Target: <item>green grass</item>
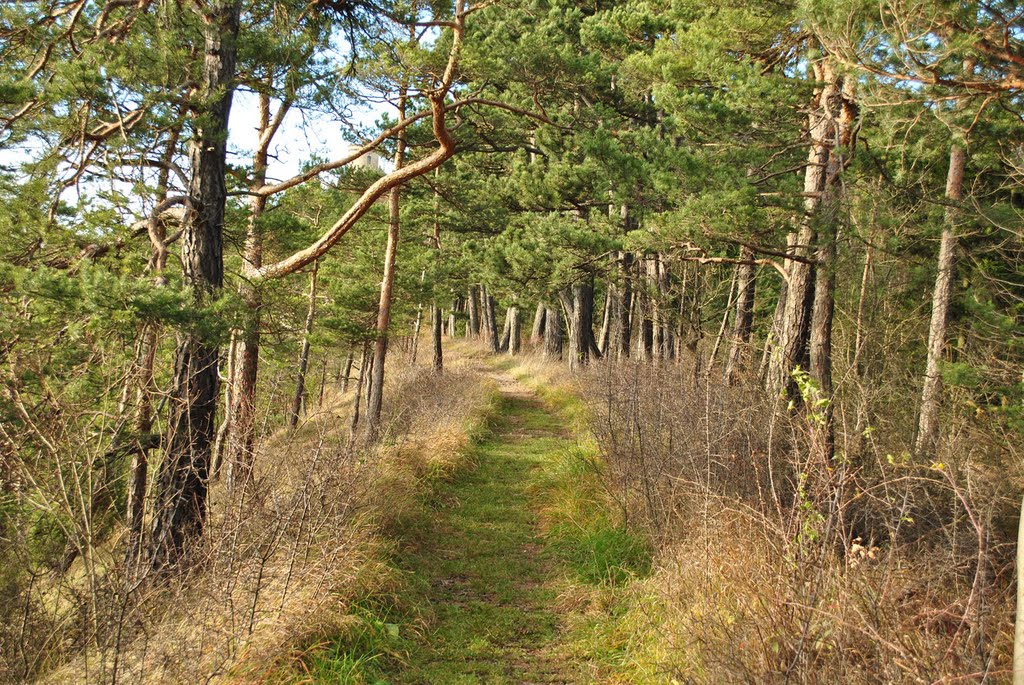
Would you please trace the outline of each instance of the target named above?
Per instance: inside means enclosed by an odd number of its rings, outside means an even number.
[[[435,489],[419,521],[411,522],[398,566],[410,575],[429,612],[419,637],[411,644],[403,663],[393,668],[389,683],[474,683],[543,682],[558,678],[564,665],[556,654],[561,621],[554,609],[557,580],[554,559],[538,534],[538,515],[529,491],[544,460],[569,445],[556,418],[528,399],[504,398],[490,437],[479,443],[473,456],[475,465]]]
[[[650,571],[650,551],[644,541],[615,524],[601,493],[598,463],[569,433],[570,419],[548,396],[542,401],[515,395],[501,398],[487,434],[478,437],[467,467],[431,483],[420,508],[393,532],[401,542],[392,563],[406,582],[393,601],[366,602],[357,609],[358,625],[306,659],[310,681],[328,683],[432,684],[593,682],[594,668],[589,661],[607,662],[610,655],[593,653],[596,646],[585,642],[594,629],[593,621],[559,611],[559,594],[575,586],[614,587]]]

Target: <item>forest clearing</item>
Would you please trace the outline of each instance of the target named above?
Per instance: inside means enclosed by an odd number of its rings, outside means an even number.
[[[908,683],[1024,683],[1024,3],[1005,0],[22,0],[0,3],[0,683]]]

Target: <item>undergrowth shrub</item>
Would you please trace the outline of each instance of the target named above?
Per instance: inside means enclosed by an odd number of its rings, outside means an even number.
[[[614,503],[625,530],[646,535],[655,548],[651,575],[637,573],[618,598],[621,611],[604,640],[613,645],[629,644],[618,664],[633,682],[778,683],[945,682],[1002,678],[1008,673],[1012,632],[1012,560],[1015,499],[1008,481],[1021,475],[1005,444],[970,425],[954,432],[935,459],[922,460],[909,456],[910,412],[886,412],[869,397],[843,397],[836,407],[836,456],[826,464],[810,455],[816,418],[775,404],[751,386],[731,387],[675,365],[594,364],[576,389],[587,401],[590,430],[596,441],[605,498]],[[857,414],[883,417],[873,426],[857,420]]]
[[[392,544],[385,534],[394,521],[413,508],[426,479],[441,477],[458,466],[467,446],[486,422],[494,392],[479,375],[449,368],[442,379],[424,369],[397,368],[390,374],[386,408],[387,438],[371,452],[349,447],[348,417],[352,396],[328,388],[323,405],[293,432],[281,431],[264,438],[257,457],[253,487],[240,502],[219,482],[212,486],[208,521],[203,539],[192,542],[196,560],[188,572],[170,577],[128,577],[123,566],[125,535],[119,529],[102,539],[90,556],[88,574],[80,558],[60,577],[42,575],[18,596],[17,610],[24,620],[0,628],[0,680],[23,681],[21,674],[36,674],[44,682],[257,682],[296,678],[316,664],[325,636],[380,628],[367,623],[367,613],[355,603],[360,597],[388,594],[402,583],[387,561]]]

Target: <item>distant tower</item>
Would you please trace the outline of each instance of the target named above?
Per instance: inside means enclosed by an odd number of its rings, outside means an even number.
[[[356,168],[367,169],[382,173],[384,172],[383,164],[383,158],[375,152],[369,152],[362,155],[348,165],[349,168]],[[349,154],[356,152],[360,146],[353,145],[349,145],[348,150]]]

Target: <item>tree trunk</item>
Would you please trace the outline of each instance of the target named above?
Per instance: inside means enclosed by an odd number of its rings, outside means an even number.
[[[544,345],[544,358],[550,360],[560,360],[562,357],[562,336],[561,315],[560,310],[556,307],[546,307],[545,316]]]
[[[590,282],[572,284],[572,303],[570,329],[570,370],[577,371],[588,365],[590,356],[590,343],[593,336],[592,324],[593,314],[593,287]]]
[[[736,294],[736,290],[739,277],[739,265],[733,270],[733,277],[731,281],[729,293],[727,299],[727,305],[723,314],[721,324],[716,336],[709,358],[708,369],[709,374],[716,360],[718,351],[724,338],[725,331],[727,327],[729,316],[731,312]]]
[[[246,320],[236,343],[236,356],[232,376],[232,405],[230,409],[232,424],[228,430],[227,480],[229,489],[249,481],[255,453],[255,407],[259,360],[261,306],[259,293],[250,290],[245,298],[247,305]]]
[[[546,305],[542,302],[538,302],[532,327],[530,340],[534,344],[538,344],[543,343],[545,331]]]
[[[305,383],[310,351],[310,340],[316,312],[316,292],[318,265],[320,261],[315,261],[312,266],[308,299],[307,316],[305,321],[303,341],[299,358],[295,392],[293,398],[288,424],[290,429],[294,430],[297,426],[300,412],[303,407],[306,391]]]
[[[658,276],[658,255],[645,259],[645,275],[648,306],[652,336],[650,350],[650,358],[657,366],[663,354],[661,298],[660,280]]]
[[[441,373],[443,370],[443,356],[442,337],[443,321],[442,310],[437,305],[433,305],[431,309],[432,333],[432,349],[433,353],[432,360],[432,370],[436,373]]]
[[[136,387],[135,432],[138,444],[133,452],[126,508],[129,533],[126,555],[126,566],[129,581],[137,577],[144,554],[144,531],[149,472],[149,453],[152,448],[149,442],[155,420],[153,402],[157,389],[155,382],[155,363],[160,340],[160,330],[155,324],[143,326],[138,357],[139,370]],[[166,245],[166,227],[159,220],[151,237],[153,243],[148,269],[155,273],[154,284],[158,287],[166,287],[167,281],[164,271],[169,254]],[[182,129],[181,125],[172,128],[162,157],[163,167],[158,171],[156,200],[161,204],[167,200],[171,165],[176,153]]]
[[[788,392],[792,383],[791,372],[798,365],[807,366],[807,346],[810,303],[813,295],[813,267],[805,261],[790,260],[788,271],[789,280],[781,318],[778,328],[778,337],[772,349],[767,376],[767,390],[771,396],[776,397]],[[814,240],[816,232],[808,225],[801,228],[796,237],[794,254],[806,260],[809,256],[809,246]]]
[[[417,308],[417,314],[413,326],[413,330],[410,353],[410,364],[415,365],[418,355],[418,344],[421,326],[423,305],[419,304]]]
[[[656,315],[656,325],[657,355],[659,359],[670,360],[675,357],[674,346],[674,336],[672,328],[672,317],[675,308],[669,300],[670,286],[670,279],[667,267],[660,253],[655,256],[652,266],[652,274],[654,290],[657,294]]]
[[[397,251],[400,228],[400,186],[396,186],[389,192],[389,225],[384,267],[376,326],[376,336],[374,348],[373,371],[369,388],[369,400],[366,427],[366,435],[367,443],[373,443],[379,435],[381,418],[386,360],[396,266]],[[394,159],[395,170],[401,169],[404,165],[406,145],[406,132],[404,128],[398,134]],[[398,107],[398,122],[401,123],[406,117],[406,90],[404,86],[399,90]]]
[[[254,276],[262,266],[263,246],[259,223],[267,204],[267,196],[255,192],[250,198],[243,262],[243,278],[240,295],[247,308],[242,330],[236,333],[235,361],[229,378],[231,399],[226,424],[228,443],[228,487],[232,490],[237,482],[245,483],[249,481],[254,458],[255,444],[255,410],[262,315],[262,294],[256,285]],[[273,80],[270,76],[267,91],[259,95],[260,124],[256,148],[253,154],[253,177],[250,189],[256,192],[265,184],[271,143],[290,106],[290,99],[280,104],[275,115],[271,115]]]
[[[811,144],[804,179],[804,214],[793,252],[803,260],[791,260],[786,301],[777,349],[773,351],[769,364],[767,388],[772,396],[781,396],[791,388],[791,373],[796,366],[808,364],[811,320],[815,295],[815,272],[809,258],[816,241],[815,220],[824,197],[838,180],[843,165],[832,158],[835,146],[845,146],[851,143],[856,109],[852,97],[852,84],[833,71],[826,58],[813,66],[819,84],[812,102],[809,125]],[[822,288],[834,287],[826,281]]]
[[[499,351],[503,352],[508,351],[511,334],[511,320],[513,313],[514,307],[507,307],[503,329],[500,340]]]
[[[599,351],[602,355],[608,355],[612,315],[613,299],[613,287],[609,283],[607,290],[602,315],[602,321],[600,337],[596,344]]]
[[[360,411],[364,390],[372,361],[370,345],[370,341],[364,341],[361,356],[359,370],[359,375],[357,380],[352,408],[352,413],[350,421],[350,446],[354,444],[360,419]]]
[[[484,316],[483,321],[486,327],[486,340],[492,352],[497,353],[500,351],[500,341],[496,328],[495,305],[495,301],[493,297],[489,295],[485,286],[481,286],[482,300]]]
[[[154,379],[155,358],[159,340],[158,330],[154,325],[145,327],[140,358],[140,377],[138,382],[135,427],[138,444],[133,453],[127,511],[129,533],[126,559],[130,577],[136,576],[138,563],[141,559],[145,516],[146,495],[149,475],[149,451],[142,442],[143,437],[152,431],[154,421],[152,399],[155,390]]]
[[[1024,685],[1024,499],[1022,499],[1018,529],[1016,555],[1016,610],[1014,631],[1012,664],[1013,678],[1013,685]]]
[[[350,381],[352,368],[354,359],[353,348],[350,347],[343,367],[342,376],[342,393],[347,392]]]
[[[468,319],[467,328],[467,337],[478,338],[480,334],[480,316],[478,288],[476,285],[471,285],[468,290],[466,306]]]
[[[919,454],[933,454],[937,445],[940,431],[939,420],[942,390],[941,364],[946,341],[949,308],[952,295],[957,239],[955,232],[956,212],[954,206],[949,206],[945,214],[945,225],[941,235],[937,272],[933,294],[926,367],[922,392],[918,432],[915,448]],[[963,179],[966,160],[966,149],[955,143],[950,150],[949,166],[947,175],[946,196],[953,204],[962,200]]]
[[[508,316],[510,320],[510,333],[508,351],[510,355],[518,355],[521,348],[521,326],[519,308],[514,306],[509,309]]]
[[[632,320],[631,315],[633,295],[632,284],[632,277],[633,257],[631,252],[620,252],[619,271],[621,283],[619,290],[619,298],[617,306],[617,317],[616,346],[619,359],[629,359]]]
[[[772,325],[764,346],[758,374],[761,383],[766,387],[768,386],[768,374],[771,360],[775,353],[780,335],[788,293],[788,284],[790,261],[786,260],[783,265],[786,277],[782,279],[775,309],[772,316]],[[796,233],[790,232],[787,236],[787,254],[791,254],[795,248],[796,242]]]
[[[488,313],[488,297],[485,285],[479,285],[477,292],[479,318],[480,336],[485,345],[491,346],[492,344],[490,333],[491,329]]]
[[[322,359],[321,377],[319,386],[317,408],[322,408],[324,399],[327,379],[327,371],[328,361],[326,356]]]
[[[235,83],[235,67],[240,7],[238,0],[209,2],[206,9],[204,59],[197,101],[201,107],[189,147],[191,175],[188,191],[191,207],[183,222],[180,246],[184,282],[192,288],[194,308],[202,309],[223,285],[223,229],[226,193],[225,179],[228,122]],[[218,392],[217,344],[190,330],[179,335],[170,394],[166,450],[157,480],[152,531],[148,553],[153,567],[160,570],[182,559],[187,539],[202,534],[207,508],[208,478]]]
[[[754,255],[750,248],[742,247],[740,253],[740,260],[745,261],[737,266],[737,293],[732,331],[731,344],[725,371],[725,380],[728,385],[734,384],[745,367],[746,360],[749,356],[749,347],[753,321],[753,310],[756,291],[756,266],[752,262]]]
[[[367,411],[369,410],[371,399],[371,394],[370,390],[373,379],[374,357],[373,352],[373,348],[371,345],[371,353],[365,367],[366,382],[363,395],[364,395],[364,404]]]
[[[232,331],[232,333],[224,363],[226,367],[220,375],[221,379],[228,380],[223,385],[223,399],[224,415],[217,430],[211,457],[210,477],[215,481],[219,478],[226,454],[228,438],[231,432],[232,416],[231,410],[234,404],[233,381],[235,377],[239,345],[237,337],[237,331]]]
[[[642,270],[642,282],[645,287],[638,291],[635,300],[635,317],[638,323],[637,340],[637,359],[647,362],[651,361],[653,357],[654,335],[653,321],[651,317],[651,311],[653,307],[652,301],[647,291],[647,259],[644,259],[639,265]]]
[[[831,123],[824,140],[829,147],[825,179],[817,208],[818,222],[821,227],[816,255],[815,281],[809,340],[810,374],[816,383],[821,402],[815,417],[814,447],[823,466],[831,465],[834,454],[834,397],[832,373],[832,340],[836,279],[835,275],[840,193],[839,178],[848,162],[854,135],[855,118],[857,111],[854,102],[854,83],[842,77],[835,78],[826,72],[825,77],[835,79],[834,93],[829,94],[827,88],[822,98],[830,105],[823,107],[824,115]]]
[[[832,331],[834,312],[836,233],[834,221],[822,222],[822,234],[818,248],[814,296],[810,335],[810,374],[817,384],[820,399],[825,403],[813,410],[817,414],[813,448],[824,464],[831,464],[834,451],[832,360]]]

